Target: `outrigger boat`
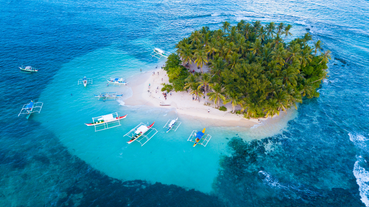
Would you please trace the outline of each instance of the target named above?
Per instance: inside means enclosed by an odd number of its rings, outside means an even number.
[[[114,100],[118,98],[118,97],[122,97],[124,95],[122,94],[117,94],[117,92],[103,92],[98,95],[93,95],[99,99],[103,99],[104,101],[108,99],[112,99]]]
[[[85,75],[83,79],[79,79],[78,81],[78,85],[83,84],[85,88],[87,85],[88,84],[93,84],[93,80],[89,78],[85,78],[87,77]]]
[[[170,130],[174,129],[175,132],[179,127],[181,124],[181,122],[178,122],[178,116],[177,118],[172,120],[168,120],[166,124],[165,124],[163,128],[165,128],[169,122],[169,124],[166,132],[167,134]]]
[[[19,70],[26,72],[38,72],[38,69],[34,68],[30,66],[27,66],[23,68],[23,66],[18,68],[21,69]]]
[[[198,144],[203,145],[205,148],[206,146],[210,140],[212,136],[208,134],[205,134],[206,127],[202,131],[198,131],[194,130],[193,131],[189,137],[187,141],[195,142],[194,143],[193,147],[194,147]]]
[[[40,113],[42,109],[43,105],[43,103],[41,102],[33,102],[31,99],[31,102],[27,104],[24,104],[19,114],[18,113],[18,117],[22,114],[27,114],[26,120],[27,119],[28,119],[32,113]]]
[[[115,113],[104,115],[97,117],[92,118],[93,123],[85,123],[86,126],[94,126],[95,128],[95,132],[120,126],[120,120],[124,119],[128,116],[127,115],[121,116],[120,117],[116,111]]]
[[[152,58],[153,57],[159,58],[158,59],[162,57],[166,58],[169,56],[167,55],[166,55],[164,51],[158,48],[154,48],[153,52],[151,54]]]
[[[109,81],[107,82],[111,84],[122,85],[127,85],[127,82],[122,78],[111,78],[106,81]]]
[[[141,145],[142,146],[145,144],[158,132],[153,126],[155,122],[148,126],[141,122],[141,123],[131,130],[126,134],[124,136],[130,137],[130,140],[126,143],[130,144],[135,141],[139,142]]]

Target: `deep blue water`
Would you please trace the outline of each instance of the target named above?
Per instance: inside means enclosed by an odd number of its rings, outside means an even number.
[[[0,90],[3,95],[1,99],[0,144],[0,206],[153,206],[362,206],[369,205],[369,164],[368,106],[369,38],[369,1],[312,1],[308,2],[284,1],[265,2],[261,1],[186,1],[182,2],[162,1],[30,1],[0,1]],[[61,135],[34,119],[17,118],[20,107],[29,100],[39,98],[64,66],[75,59],[112,45],[132,58],[148,65],[159,63],[149,55],[153,46],[172,52],[176,42],[203,26],[218,28],[224,20],[234,23],[242,19],[249,21],[259,20],[265,23],[272,21],[293,24],[293,36],[300,36],[309,31],[315,40],[322,40],[324,50],[332,50],[332,59],[329,65],[329,77],[322,85],[319,98],[304,101],[299,107],[297,117],[289,122],[287,126],[281,133],[260,140],[248,141],[235,137],[224,137],[229,139],[228,146],[232,154],[220,158],[219,173],[213,184],[214,191],[210,194],[178,186],[147,182],[143,180],[120,180],[109,177],[73,154],[60,140]],[[39,74],[25,74],[16,69],[21,65],[31,65],[40,69]],[[55,100],[64,101],[56,94]],[[55,108],[58,112],[63,109]]]

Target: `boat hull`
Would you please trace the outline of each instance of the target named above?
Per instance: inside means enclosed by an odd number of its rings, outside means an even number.
[[[38,72],[38,70],[28,70],[20,68],[21,71],[27,72],[34,73]]]
[[[152,123],[152,124],[148,126],[146,131],[142,132],[136,137],[133,139],[132,139],[126,143],[130,144],[146,133],[148,130],[149,132],[150,127],[151,129],[152,127],[153,126],[155,122]]]
[[[195,147],[205,134],[200,138],[198,138],[194,141],[196,141],[193,146],[194,147]],[[204,128],[202,132],[203,133],[205,133],[206,128]]]
[[[86,126],[97,126],[103,124],[108,123],[119,120],[124,119],[125,119],[127,115],[124,116],[116,117],[117,118],[113,120],[108,122],[104,122],[94,123],[85,123]]]

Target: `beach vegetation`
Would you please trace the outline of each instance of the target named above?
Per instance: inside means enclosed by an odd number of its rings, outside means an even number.
[[[163,86],[161,89],[162,92],[164,92],[164,91],[168,93],[173,90],[173,85],[169,84],[162,83],[164,84],[162,84]]]
[[[241,20],[237,25],[233,26],[228,22],[224,22],[220,29],[214,30],[204,27],[199,30],[192,32],[190,36],[183,39],[176,45],[177,51],[169,56],[165,68],[168,73],[170,82],[176,91],[188,90],[197,97],[204,93],[213,101],[216,108],[224,104],[231,103],[233,113],[237,108],[247,118],[271,117],[291,107],[297,107],[297,103],[302,103],[303,99],[319,97],[318,89],[323,81],[327,76],[327,65],[330,59],[330,51],[322,51],[323,44],[320,40],[311,44],[312,38],[308,32],[303,36],[292,39],[291,26],[281,23],[277,24],[273,22],[266,24],[257,21],[250,23]],[[201,73],[194,75],[182,65],[194,63],[201,68]],[[203,65],[209,66],[210,70],[204,74]]]
[[[219,109],[221,111],[227,111],[227,108],[224,106],[220,106]]]

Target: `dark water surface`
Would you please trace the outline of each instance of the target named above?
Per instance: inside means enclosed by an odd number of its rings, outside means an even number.
[[[261,1],[186,1],[182,2],[162,1],[73,1],[69,0],[59,1],[8,1],[0,0],[0,90],[3,94],[1,99],[0,144],[0,206],[196,206],[362,206],[369,205],[369,167],[367,163],[369,156],[368,114],[369,30],[369,1],[312,1],[308,2],[286,1],[265,2]],[[259,20],[265,23],[272,21],[293,24],[293,36],[301,36],[307,31],[311,32],[314,40],[322,39],[324,49],[332,50],[332,59],[329,66],[329,77],[322,85],[320,98],[305,101],[299,108],[297,118],[289,122],[287,128],[280,134],[257,141],[246,142],[238,138],[229,137],[228,148],[233,151],[232,156],[222,157],[219,174],[213,185],[214,191],[211,195],[173,185],[153,184],[141,180],[123,181],[111,178],[92,168],[78,157],[72,156],[60,142],[58,136],[33,119],[17,118],[21,105],[32,99],[37,99],[54,77],[63,64],[98,49],[114,44],[136,59],[150,63],[154,62],[146,44],[132,44],[135,40],[144,38],[153,46],[172,51],[176,42],[203,26],[218,28],[224,20],[234,23],[242,19],[249,21]],[[19,65],[31,65],[44,71],[38,74],[25,74],[16,70]]]

